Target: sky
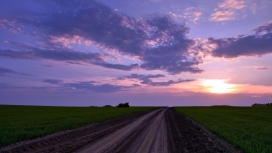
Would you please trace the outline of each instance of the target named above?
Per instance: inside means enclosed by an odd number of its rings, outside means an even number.
[[[272,101],[272,0],[126,0],[46,0],[1,0],[0,5],[0,104],[19,105],[74,106],[92,106],[115,105],[119,103],[128,102],[133,106],[201,106],[220,105],[249,106],[255,103],[268,103]]]

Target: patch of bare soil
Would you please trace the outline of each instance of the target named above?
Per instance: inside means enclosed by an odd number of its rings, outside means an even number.
[[[177,112],[172,108],[170,108],[171,110],[166,113],[168,133],[168,139],[169,137],[168,145],[169,149],[168,147],[169,152],[174,153],[226,153],[236,153],[241,152],[241,151],[233,147],[232,145],[213,134],[202,126],[198,124],[192,120]]]
[[[235,150],[230,150],[222,144],[216,143],[217,139],[197,125],[189,119],[175,111],[173,108],[161,108],[148,112],[135,114],[125,117],[101,123],[83,127],[75,130],[61,132],[41,138],[29,141],[19,143],[0,149],[0,153],[19,152],[65,152],[94,153],[172,153],[181,153],[192,152],[196,153],[217,152],[232,152]]]

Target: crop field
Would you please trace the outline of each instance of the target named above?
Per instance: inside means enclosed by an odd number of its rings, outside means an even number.
[[[105,107],[52,107],[30,106],[10,106],[0,105],[0,147],[16,142],[20,141],[34,138],[48,134],[63,130],[72,129],[88,124],[101,122],[134,113],[153,109],[155,108],[149,107],[131,107],[127,108]]]
[[[272,107],[176,107],[175,109],[179,112],[189,117],[197,122],[201,124],[214,133],[233,144],[247,153],[272,153]]]

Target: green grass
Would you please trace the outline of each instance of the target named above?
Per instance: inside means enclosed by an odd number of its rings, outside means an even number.
[[[150,110],[155,108],[149,107],[132,107],[126,108],[104,107],[56,107],[22,106],[10,106],[0,105],[0,147],[16,142],[30,139],[63,130],[72,129],[88,124],[102,122],[106,120],[117,118],[123,116],[137,112]]]
[[[175,109],[179,112],[191,118],[197,122],[203,125],[208,129],[219,136],[233,144],[247,153],[272,153],[272,107],[176,107]]]

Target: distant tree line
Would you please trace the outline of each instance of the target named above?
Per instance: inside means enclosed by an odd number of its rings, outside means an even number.
[[[125,103],[121,103],[116,106],[118,107],[129,107],[129,103],[127,102]]]
[[[272,103],[261,104],[255,103],[251,106],[254,107],[265,107],[269,106],[272,107]]]
[[[120,103],[115,107],[130,107],[129,104],[129,102],[125,102],[127,103]],[[106,107],[112,107],[114,106],[108,105],[103,106]]]
[[[110,105],[106,105],[103,107],[113,107]]]
[[[232,107],[234,106],[226,105],[213,105],[210,107]]]

